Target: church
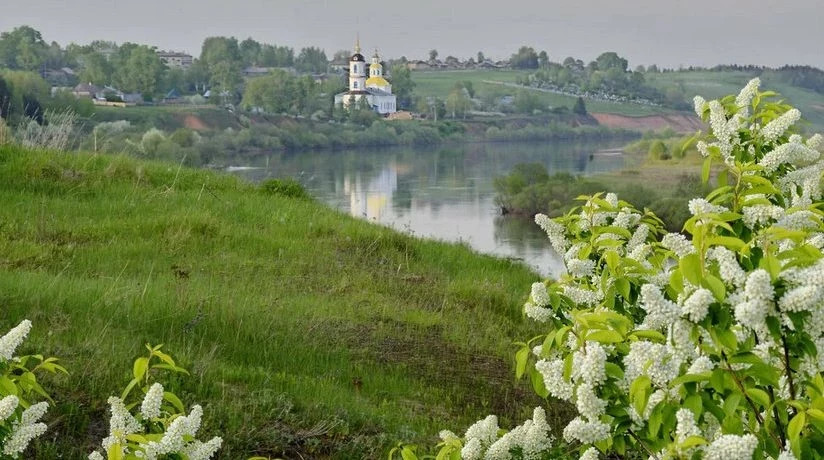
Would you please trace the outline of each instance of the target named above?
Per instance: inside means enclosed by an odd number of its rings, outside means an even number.
[[[360,51],[359,39],[355,46],[354,52],[349,61],[349,84],[348,91],[335,95],[335,105],[341,105],[345,107],[363,100],[376,112],[382,115],[396,113],[396,96],[392,94],[391,84],[383,77],[383,67],[376,49],[371,62],[368,66],[369,75],[367,79],[367,63]]]

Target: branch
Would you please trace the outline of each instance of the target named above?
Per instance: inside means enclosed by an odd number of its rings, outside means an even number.
[[[649,448],[632,430],[627,430],[631,437],[632,437],[638,442],[649,455],[649,458],[656,460],[660,460],[656,454],[652,452]]]

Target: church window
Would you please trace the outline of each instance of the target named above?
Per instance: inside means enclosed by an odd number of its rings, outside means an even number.
[[[353,88],[356,88],[357,90],[358,86],[358,81],[354,81],[353,84]]]

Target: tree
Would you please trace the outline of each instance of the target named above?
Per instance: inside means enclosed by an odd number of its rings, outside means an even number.
[[[239,43],[239,50],[243,66],[254,66],[259,65],[260,58],[260,54],[262,47],[260,43],[250,37]]]
[[[398,106],[400,108],[409,108],[412,102],[413,94],[415,83],[412,79],[412,74],[408,67],[401,63],[391,66],[391,79],[393,94],[396,95]]]
[[[435,49],[433,49],[429,51],[429,59],[430,61],[434,61],[436,60],[438,56],[438,51]]]
[[[519,113],[531,114],[538,110],[544,109],[539,99],[533,94],[535,93],[524,90],[519,90],[516,94],[514,100],[514,107]]]
[[[235,88],[241,81],[240,74],[242,66],[242,58],[237,40],[233,37],[229,38],[220,36],[207,37],[203,42],[200,60],[207,71],[209,82],[218,92],[233,92]]]
[[[300,53],[295,59],[294,65],[297,70],[304,72],[312,72],[316,73],[325,72],[328,66],[328,60],[324,51],[319,48],[313,47],[306,47],[301,49]]]
[[[102,84],[107,84],[111,82],[112,68],[105,56],[99,52],[93,51],[88,54],[83,55],[78,58],[82,68],[79,74],[80,82]]]
[[[482,63],[486,60],[485,57],[484,53],[480,51],[478,51],[477,56],[477,62],[478,64]]]
[[[34,71],[39,71],[46,58],[48,46],[42,38],[41,33],[32,27],[24,25],[16,28],[9,32],[0,33],[0,67],[15,69]]]
[[[539,67],[546,67],[549,62],[549,60],[548,55],[546,51],[543,50],[539,53],[538,58],[538,63]]]
[[[595,61],[597,65],[598,70],[606,71],[610,69],[618,69],[623,72],[626,72],[628,68],[628,61],[625,59],[620,57],[614,52],[605,52],[598,56]]]
[[[513,54],[510,59],[510,64],[513,68],[524,69],[533,69],[538,68],[538,55],[532,47],[522,46],[517,53]]]
[[[452,118],[456,118],[458,116],[465,118],[467,112],[471,107],[471,101],[463,88],[456,88],[451,91],[446,100],[445,106],[448,113],[450,113]]]
[[[346,50],[339,50],[334,53],[332,60],[334,62],[346,62],[349,60],[350,56],[350,51]]]
[[[577,98],[572,110],[574,114],[579,115],[587,115],[587,111],[583,98],[579,96]]]
[[[153,48],[143,45],[137,45],[128,49],[128,55],[116,70],[113,79],[122,91],[129,93],[141,93],[148,100],[156,94],[162,77],[166,68]]]

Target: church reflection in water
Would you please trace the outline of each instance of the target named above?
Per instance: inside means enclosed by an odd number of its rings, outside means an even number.
[[[398,179],[397,170],[394,161],[383,167],[377,175],[357,172],[352,175],[348,174],[344,175],[343,191],[349,198],[350,203],[349,210],[350,214],[356,217],[365,218],[370,220],[379,221],[387,217],[391,209],[393,195],[398,186]]]

